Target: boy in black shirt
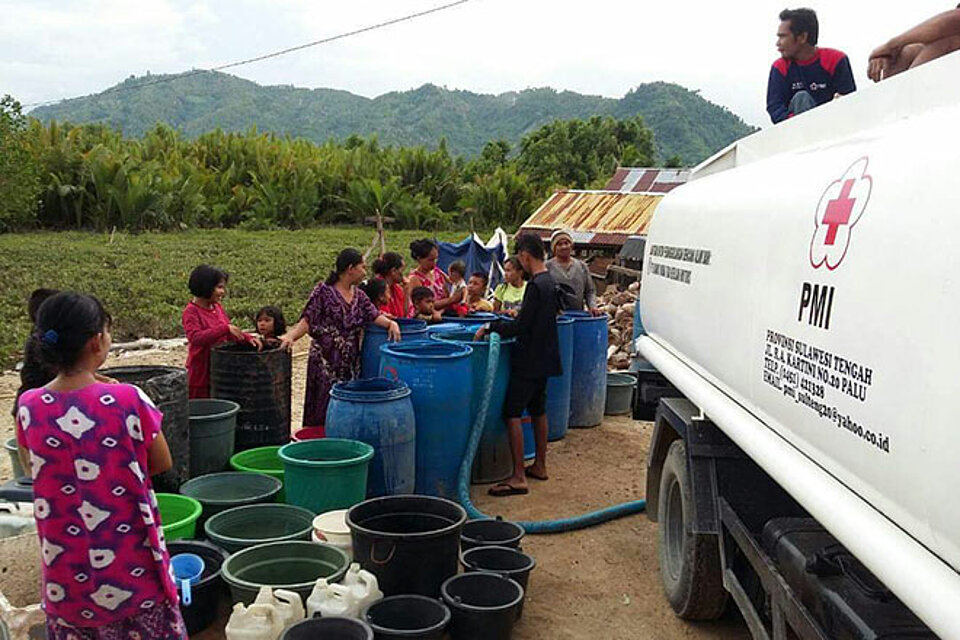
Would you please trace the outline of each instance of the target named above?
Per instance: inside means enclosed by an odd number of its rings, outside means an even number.
[[[525,272],[530,275],[523,298],[520,312],[515,320],[502,320],[485,325],[477,331],[475,339],[480,340],[488,333],[495,332],[504,338],[516,338],[511,359],[511,374],[504,406],[504,416],[507,421],[514,467],[512,477],[488,490],[491,495],[502,496],[528,493],[526,475],[541,480],[547,480],[546,457],[548,425],[546,415],[546,387],[548,378],[562,374],[556,323],[558,310],[556,283],[545,267],[545,250],[542,240],[534,234],[523,234],[518,237],[515,252]],[[533,419],[537,459],[531,467],[524,469],[524,447],[521,417],[525,408]]]

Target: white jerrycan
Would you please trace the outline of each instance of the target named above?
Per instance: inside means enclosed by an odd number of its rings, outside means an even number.
[[[236,603],[225,629],[226,640],[277,640],[284,627],[276,608],[270,605],[253,604],[246,608],[242,603]]]
[[[341,584],[329,584],[325,579],[321,578],[317,582],[307,602],[307,609],[308,617],[312,618],[318,615],[322,617],[329,616],[341,616],[355,618],[359,616],[360,608],[357,603],[350,588]]]
[[[383,598],[383,592],[379,589],[377,578],[367,570],[361,569],[359,563],[352,563],[349,568],[347,573],[343,580],[343,584],[348,587],[357,603],[358,612],[363,610],[367,606]]]
[[[284,628],[289,625],[304,618],[304,609],[301,597],[297,593],[290,591],[281,589],[273,590],[269,587],[261,587],[254,604],[273,606],[276,610]]]

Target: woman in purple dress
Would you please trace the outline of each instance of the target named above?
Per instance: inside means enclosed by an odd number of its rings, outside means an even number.
[[[390,340],[400,341],[400,330],[398,324],[380,312],[364,293],[356,286],[366,278],[366,267],[362,255],[355,249],[350,248],[342,250],[337,258],[335,268],[326,281],[316,286],[305,306],[298,323],[280,337],[282,348],[290,349],[295,342],[309,332],[312,339],[309,355],[303,417],[303,426],[324,426],[330,390],[335,383],[355,379],[360,373],[361,338],[364,326],[371,322],[386,329]]]

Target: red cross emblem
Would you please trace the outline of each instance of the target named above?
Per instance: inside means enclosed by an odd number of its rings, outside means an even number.
[[[821,197],[814,218],[815,228],[810,247],[810,262],[814,269],[826,265],[829,270],[834,270],[840,265],[848,250],[853,229],[865,210],[872,188],[872,178],[867,174],[868,158],[864,157],[859,159],[848,168],[841,177],[830,184]]]

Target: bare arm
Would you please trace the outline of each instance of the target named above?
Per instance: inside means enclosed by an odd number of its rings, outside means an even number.
[[[291,328],[284,334],[280,337],[281,349],[289,350],[295,342],[304,336],[309,330],[309,325],[306,318],[301,318],[298,323]]]
[[[391,319],[386,314],[381,314],[374,320],[374,324],[387,330],[389,340],[394,341],[401,341],[401,332],[398,323]]]
[[[159,432],[149,447],[147,453],[147,460],[148,472],[150,476],[154,476],[169,470],[173,465],[172,457],[168,445],[162,432]]]
[[[29,454],[28,450],[21,445],[18,444],[18,456],[21,466],[24,470],[27,476],[32,477],[32,471]]]
[[[904,48],[910,45],[916,44],[927,45],[946,38],[960,35],[960,9],[954,9],[939,14],[896,36],[871,52],[869,59],[868,75],[872,80],[877,81],[888,74],[888,70],[895,66]]]

